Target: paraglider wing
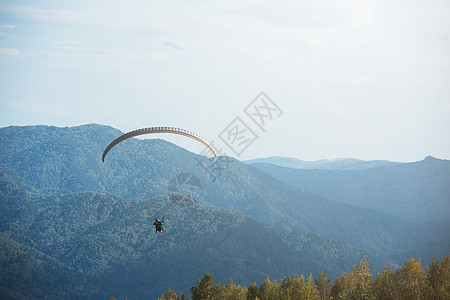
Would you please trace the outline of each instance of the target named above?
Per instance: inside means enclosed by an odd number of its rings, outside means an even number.
[[[104,162],[105,157],[110,150],[115,146],[121,142],[127,139],[137,136],[146,134],[159,133],[167,133],[183,135],[196,140],[200,142],[206,146],[210,150],[214,156],[215,162],[217,162],[217,155],[215,151],[211,145],[203,138],[192,132],[183,129],[171,127],[148,127],[150,128],[145,128],[132,131],[125,134],[117,138],[107,146],[103,153],[102,158],[102,162]]]

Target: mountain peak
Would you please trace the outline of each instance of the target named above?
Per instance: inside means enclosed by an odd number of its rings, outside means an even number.
[[[428,156],[426,156],[424,160],[425,161],[433,161],[438,160],[438,159],[430,155]]]

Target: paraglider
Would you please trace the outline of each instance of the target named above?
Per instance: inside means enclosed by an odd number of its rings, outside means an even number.
[[[155,217],[155,222],[152,224],[155,225],[155,231],[156,233],[164,231],[163,226],[162,228],[162,224],[164,221],[164,215],[162,219],[163,220],[160,220]]]
[[[145,128],[132,131],[125,134],[117,138],[107,146],[103,153],[102,158],[102,162],[104,162],[105,157],[110,150],[115,146],[121,142],[132,137],[146,134],[161,133],[169,133],[174,134],[183,135],[196,140],[200,142],[206,146],[214,156],[214,162],[217,162],[217,155],[215,151],[211,145],[203,138],[196,134],[187,130],[182,129],[173,127],[148,127],[150,128]]]
[[[205,139],[194,133],[187,130],[173,127],[150,127],[136,130],[129,132],[120,136],[110,143],[105,149],[102,156],[102,162],[104,162],[106,156],[111,149],[123,141],[133,137],[146,134],[161,133],[166,133],[182,135],[196,140],[206,146],[214,157],[214,163],[218,161],[217,155],[214,149]],[[156,233],[164,231],[163,227],[164,217],[160,220],[155,217],[155,221],[153,224],[155,228]]]

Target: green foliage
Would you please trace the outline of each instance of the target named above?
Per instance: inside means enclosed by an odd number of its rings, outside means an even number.
[[[395,272],[393,271],[391,266],[387,266],[382,272],[378,273],[374,283],[375,293],[377,299],[381,299],[392,300],[398,298],[397,291],[396,283]]]
[[[284,278],[280,281],[281,292],[281,298],[286,299],[299,299],[304,297],[306,287],[303,275],[302,274],[299,278],[296,274],[291,275],[293,276],[290,275]]]
[[[191,291],[193,300],[202,299],[213,299],[214,295],[216,294],[220,294],[221,290],[222,290],[221,285],[215,285],[214,282],[214,277],[211,273],[206,273],[201,281],[200,278],[197,283],[197,286],[191,288]]]
[[[158,300],[186,300],[186,297],[182,294],[178,294],[174,291],[169,288],[166,292],[165,294],[158,298]]]
[[[268,277],[258,287],[254,281],[248,288],[238,286],[230,279],[226,286],[214,282],[214,277],[211,273],[206,273],[203,279],[197,281],[197,285],[191,288],[192,295],[192,299],[243,299],[241,300],[250,299],[254,300],[257,299],[261,300],[268,299],[272,300],[281,299],[308,299],[312,300],[316,299],[320,299],[318,290],[311,275],[307,278],[306,283],[302,274],[300,277],[295,274],[284,278],[280,281],[276,280],[271,281]]]
[[[422,268],[420,263],[420,259],[416,261],[414,258],[409,259],[400,269],[396,271],[395,275],[396,283],[396,288],[398,292],[399,297],[403,299],[421,299],[425,295],[426,283],[426,276],[425,272]]]
[[[413,258],[409,259],[402,267],[395,271],[389,266],[382,273],[378,273],[375,282],[375,293],[377,299],[450,299],[450,254],[443,258],[441,263],[437,260],[433,260],[429,267],[427,273],[422,269],[419,258],[417,261]]]
[[[281,293],[279,299],[308,299],[312,300],[315,299],[319,299],[319,294],[316,286],[314,282],[311,274],[306,278],[306,283],[303,274],[299,277],[295,274],[292,276],[288,276],[287,278],[283,278],[280,282],[281,289]]]
[[[256,300],[258,295],[258,288],[256,284],[256,282],[252,282],[248,288],[247,299],[248,300]]]
[[[278,299],[280,294],[280,290],[281,288],[276,279],[272,282],[268,276],[265,281],[261,283],[258,289],[258,299],[265,300],[274,299]]]
[[[330,281],[327,277],[328,270],[327,272],[326,270],[321,272],[318,275],[318,277],[314,282],[317,287],[318,293],[321,300],[326,300],[331,299],[331,292]]]
[[[303,275],[298,276],[295,274],[284,277],[279,281],[275,279],[271,281],[268,277],[257,286],[255,282],[251,283],[248,288],[236,286],[231,279],[226,286],[215,282],[213,274],[205,273],[204,278],[197,281],[197,285],[191,288],[193,299],[232,299],[263,300],[308,299],[312,300],[319,299],[375,299],[379,300],[392,299],[402,300],[417,299],[449,299],[450,295],[450,255],[443,258],[441,263],[437,260],[433,260],[426,275],[420,264],[420,260],[416,261],[413,257],[405,263],[401,268],[395,271],[388,265],[383,272],[379,272],[374,281],[365,257],[349,271],[336,278],[331,285],[326,271],[321,272],[315,280],[311,274],[305,279]]]
[[[437,259],[433,259],[428,269],[427,274],[427,278],[428,292],[427,297],[431,299],[449,299],[450,291],[450,254],[442,259],[441,264]]]
[[[375,299],[373,286],[374,282],[371,274],[369,268],[366,258],[364,258],[360,263],[355,265],[350,272],[343,274],[340,278],[336,278],[331,290],[331,295],[333,299]]]
[[[237,300],[247,300],[247,288],[240,286],[236,286],[236,284],[230,279],[227,285],[225,286],[219,283],[214,283],[214,276],[209,273],[205,273],[203,279],[197,281],[197,286],[191,287],[192,298],[193,300],[214,299]]]
[[[231,278],[230,279],[226,286],[225,287],[224,295],[223,299],[230,300],[246,300],[247,298],[248,291],[246,287],[238,285],[235,284]]]

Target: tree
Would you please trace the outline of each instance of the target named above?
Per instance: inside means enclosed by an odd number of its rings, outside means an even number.
[[[176,292],[169,288],[168,288],[165,294],[161,296],[158,300],[184,300],[186,299],[184,295],[180,294],[181,295],[177,295]]]
[[[376,298],[380,300],[389,300],[398,299],[398,289],[396,286],[396,280],[395,273],[390,266],[384,268],[383,272],[377,274],[374,284],[374,290]]]
[[[341,277],[336,276],[333,285],[332,283],[330,294],[331,292],[331,298],[334,299],[341,299],[344,294],[345,290],[346,278],[347,275],[344,273],[342,273]]]
[[[294,273],[291,277],[290,274],[287,278],[283,278],[280,282],[280,286],[281,298],[284,299],[302,299],[305,297],[306,293],[306,287],[303,274],[299,277],[295,274]]]
[[[364,257],[360,264],[355,265],[355,266],[352,270],[351,275],[353,279],[354,284],[354,288],[350,294],[350,299],[375,299],[373,288],[374,283],[372,274],[370,272],[369,266],[367,262],[367,257]]]
[[[268,277],[267,277],[265,281],[260,284],[260,286],[258,290],[258,298],[262,300],[271,300],[280,299],[280,296],[279,285],[276,279],[272,283]]]
[[[422,299],[425,293],[426,285],[426,275],[420,264],[420,258],[416,261],[413,257],[405,263],[400,269],[396,271],[396,276],[398,295],[401,299]]]
[[[427,298],[432,299],[450,299],[450,254],[443,258],[440,264],[438,259],[433,259],[428,269],[427,274]]]
[[[420,258],[416,261],[413,257],[395,272],[390,265],[386,267],[379,273],[374,281],[365,257],[349,271],[336,278],[334,283],[330,286],[330,281],[327,277],[327,270],[319,273],[318,278],[314,280],[311,274],[305,279],[304,275],[289,275],[278,282],[275,278],[272,282],[268,277],[257,287],[255,281],[247,288],[235,284],[231,278],[226,286],[214,283],[214,276],[205,272],[204,279],[198,281],[196,286],[191,288],[193,299],[244,299],[249,300],[306,299],[311,300],[328,299],[344,299],[391,300],[430,299],[435,300],[450,299],[450,254],[442,259],[441,264],[438,259],[433,259],[426,273],[420,265]],[[177,296],[170,288],[160,300],[174,300],[185,299],[183,295]]]
[[[365,256],[360,263],[355,265],[349,273],[343,274],[340,278],[336,278],[335,282],[331,290],[331,296],[335,299],[375,299],[375,296],[373,286],[374,284],[373,279]]]
[[[314,281],[317,287],[320,299],[325,300],[331,299],[331,292],[330,281],[327,277],[327,275],[328,271],[324,270],[326,271],[321,272],[318,274],[318,278]]]
[[[317,287],[314,283],[314,281],[312,275],[313,274],[310,274],[307,279],[305,290],[305,297],[304,299],[312,300],[319,299],[319,294],[317,288]]]
[[[236,284],[232,281],[231,277],[227,285],[225,286],[223,299],[232,300],[246,300],[247,298],[247,288],[240,286],[236,286]]]
[[[209,273],[205,273],[203,278],[202,280],[198,279],[197,284],[198,285],[191,288],[192,295],[192,299],[194,300],[199,299],[199,300],[204,299],[216,299],[216,295],[214,287],[214,277],[213,275]]]
[[[256,300],[258,295],[258,289],[256,285],[256,282],[252,282],[248,288],[247,296],[247,300]]]

